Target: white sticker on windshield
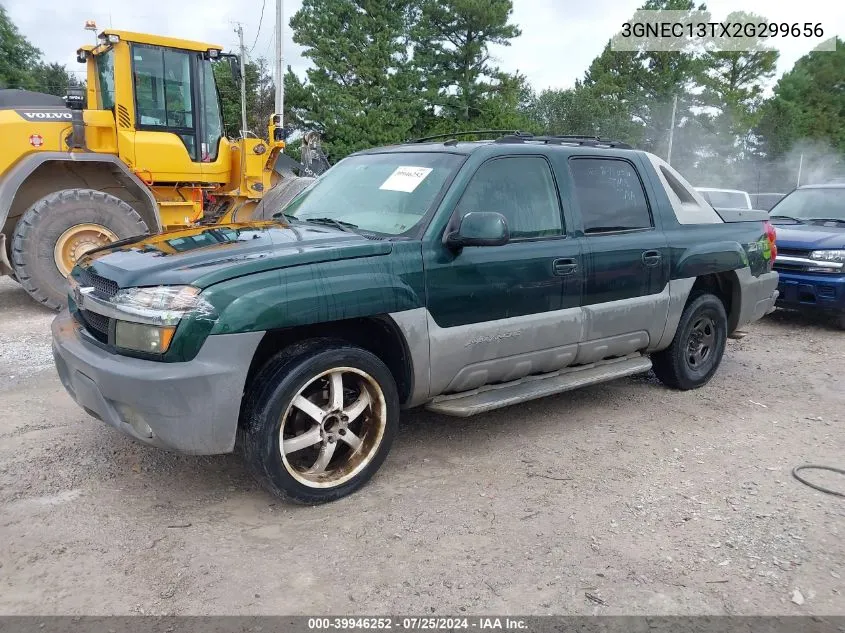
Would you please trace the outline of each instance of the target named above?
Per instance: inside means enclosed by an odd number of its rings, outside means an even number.
[[[408,166],[401,166],[396,169],[380,187],[381,190],[386,190],[403,192],[412,193],[433,169],[431,168]]]

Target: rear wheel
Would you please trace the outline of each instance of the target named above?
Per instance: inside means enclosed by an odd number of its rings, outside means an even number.
[[[260,483],[275,496],[302,503],[318,503],[335,500],[354,492],[368,481],[385,460],[398,425],[399,399],[395,382],[389,370],[379,358],[367,351],[344,342],[327,339],[314,339],[291,346],[269,361],[257,375],[248,391],[240,433],[240,442],[248,468]]]
[[[19,220],[13,234],[11,259],[16,277],[27,292],[36,300],[53,309],[60,309],[67,304],[66,277],[81,256],[91,250],[108,244],[114,241],[148,233],[149,229],[136,211],[125,202],[109,194],[89,189],[72,189],[53,193],[36,202]]]
[[[690,300],[683,312],[674,337],[669,347],[652,355],[653,369],[657,377],[666,385],[677,389],[686,390],[698,388],[709,382],[721,363],[725,348],[727,335],[727,316],[722,302],[713,294],[702,294]]]

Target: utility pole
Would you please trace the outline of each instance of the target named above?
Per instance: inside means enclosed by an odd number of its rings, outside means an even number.
[[[242,125],[241,136],[246,138],[247,128],[246,97],[246,86],[245,63],[246,51],[243,36],[243,28],[240,23],[235,30],[239,38],[241,84],[240,88],[241,96],[241,107]]]
[[[797,182],[796,187],[800,187],[801,177],[802,168],[803,164],[803,153],[801,153],[799,162],[798,171]]]
[[[284,40],[284,10],[283,8],[284,0],[276,0],[276,29],[275,27],[276,47],[275,100],[275,111],[279,116],[280,125],[283,125],[284,92],[284,77],[285,73],[284,66],[283,46]]]
[[[667,157],[667,163],[671,166],[671,158],[673,142],[673,138],[675,126],[677,103],[677,95],[675,95],[673,102],[672,114],[671,119],[671,125],[669,133],[669,137]]]

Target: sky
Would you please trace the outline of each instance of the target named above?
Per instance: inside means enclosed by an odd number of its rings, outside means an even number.
[[[113,0],[109,3],[102,0],[0,0],[17,26],[43,53],[46,61],[58,61],[77,71],[84,70],[75,60],[75,52],[79,45],[93,40],[94,34],[82,29],[86,20],[95,20],[98,27],[151,33],[209,42],[234,51],[237,47],[236,22],[243,24],[245,44],[252,58],[265,57],[272,60],[274,49],[275,0]],[[514,0],[513,22],[521,28],[523,34],[507,47],[497,46],[491,51],[503,71],[524,73],[535,90],[568,88],[583,75],[590,63],[602,50],[608,40],[636,10],[644,0]],[[826,35],[845,37],[845,2],[834,0],[710,0],[706,2],[714,21],[724,19],[730,12],[738,9],[762,15],[774,22],[821,23]],[[814,44],[804,38],[778,40],[780,55],[776,77],[789,70],[797,59],[811,50]],[[291,31],[285,24],[284,63],[302,76],[309,63],[302,55],[302,49],[293,43]],[[301,5],[301,0],[284,0],[285,23]]]

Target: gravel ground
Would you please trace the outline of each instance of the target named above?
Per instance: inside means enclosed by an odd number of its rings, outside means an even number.
[[[845,614],[845,500],[803,486],[790,476],[791,467],[807,461],[843,467],[845,400],[845,332],[780,312],[755,325],[743,341],[730,341],[720,372],[706,388],[684,393],[667,390],[649,376],[626,379],[465,420],[414,412],[406,415],[390,457],[370,484],[353,496],[320,508],[294,507],[276,502],[252,483],[236,455],[207,458],[178,456],[136,444],[83,413],[64,392],[52,367],[48,333],[51,314],[28,300],[12,281],[0,278],[0,614],[487,614]],[[817,481],[842,487],[842,482],[818,474]]]

